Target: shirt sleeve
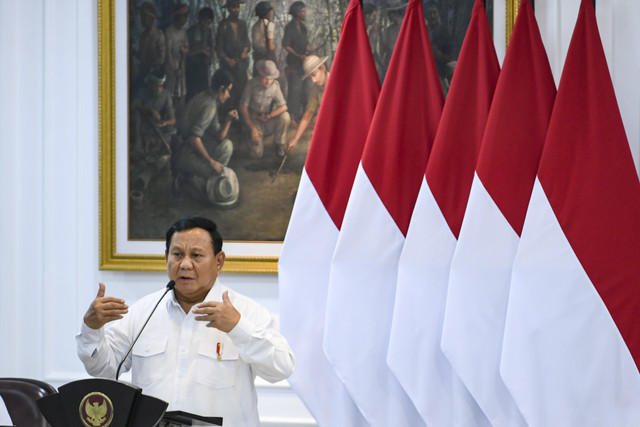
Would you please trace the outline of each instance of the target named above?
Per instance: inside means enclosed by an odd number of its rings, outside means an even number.
[[[281,44],[283,49],[287,49],[286,48],[291,46],[291,40],[292,36],[290,26],[288,23],[285,27],[283,37]]]
[[[295,369],[295,357],[285,338],[278,331],[275,321],[267,310],[253,302],[254,306],[250,306],[243,310],[240,321],[228,334],[245,362],[249,363],[256,374],[271,383],[287,379]]]
[[[158,66],[164,64],[166,60],[166,39],[164,33],[158,29],[158,36],[156,41],[157,45],[156,48],[158,53],[158,57],[155,65]]]
[[[80,332],[76,337],[77,351],[78,356],[84,365],[87,373],[95,377],[115,378],[117,368],[130,344],[125,329],[124,318],[114,322],[109,328],[107,334],[104,327],[96,330],[88,327],[83,321]],[[129,371],[131,364],[131,357],[128,357],[128,361],[123,364],[122,372]]]
[[[221,127],[220,120],[217,114],[218,108],[217,110],[217,107],[215,108],[214,117],[206,131],[205,138],[212,138],[213,140],[217,140],[219,131]]]
[[[163,117],[164,120],[167,120],[174,116],[175,116],[175,110],[173,104],[172,97],[165,90],[166,95],[165,99],[166,99],[164,106]]]
[[[320,97],[318,91],[317,86],[314,85],[309,96],[305,109],[305,111],[309,112],[314,113],[318,110],[320,103]]]
[[[169,63],[168,60],[169,55],[171,58],[175,60],[173,53],[174,49],[174,41],[170,34],[170,30],[171,29],[167,28],[164,33],[166,46],[167,61],[167,65]]]
[[[215,37],[215,50],[218,58],[221,60],[225,55],[224,47],[225,43],[224,39],[224,35],[226,28],[226,22],[221,22],[217,30]]]
[[[252,78],[246,85],[240,99],[239,104],[247,107],[249,106],[251,93],[253,89],[254,84],[254,80]]]
[[[278,81],[274,81],[272,85],[276,87],[275,88],[273,99],[275,103],[275,107],[278,108],[286,104],[286,101],[280,88],[279,83]]]
[[[242,48],[248,48],[250,47],[250,43],[248,29],[247,25],[245,21],[240,21],[239,26],[238,24],[239,32],[240,32],[239,36],[241,40]]]
[[[211,108],[208,106],[204,106],[198,110],[194,121],[193,121],[188,133],[189,138],[195,136],[195,137],[202,138],[202,137],[214,118],[216,112],[216,108]]]
[[[275,31],[275,23],[273,22],[269,22],[267,25],[267,38],[271,40],[274,39]]]

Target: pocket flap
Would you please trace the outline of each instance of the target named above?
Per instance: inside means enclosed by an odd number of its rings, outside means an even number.
[[[217,342],[211,341],[201,341],[199,348],[199,354],[215,359],[218,359],[218,356],[220,356],[220,360],[236,360],[240,357],[237,348],[233,344],[230,339],[226,338]],[[220,351],[218,351],[218,344],[220,344]]]
[[[163,353],[166,351],[168,340],[167,338],[159,338],[155,339],[148,339],[143,341],[139,341],[133,348],[132,353],[136,356],[147,357]]]

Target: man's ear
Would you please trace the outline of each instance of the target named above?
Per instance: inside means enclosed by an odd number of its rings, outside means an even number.
[[[165,250],[165,261],[168,261],[168,250]]]
[[[216,258],[217,268],[218,274],[222,269],[225,261],[226,255],[223,251],[221,251],[215,256]]]

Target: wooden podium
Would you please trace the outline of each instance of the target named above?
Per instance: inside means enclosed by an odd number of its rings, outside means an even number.
[[[107,379],[83,379],[66,384],[60,387],[57,393],[51,394],[41,398],[37,402],[39,409],[50,424],[55,427],[152,427],[164,420],[180,425],[192,425],[194,420],[214,425],[222,425],[222,417],[204,417],[180,411],[165,413],[168,403],[160,399],[142,394],[141,388],[123,382]]]

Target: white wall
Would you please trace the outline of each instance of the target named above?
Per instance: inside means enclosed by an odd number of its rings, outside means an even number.
[[[95,295],[98,280],[105,282],[109,293],[133,302],[145,294],[164,286],[165,274],[102,271],[98,269],[98,216],[97,2],[85,0],[0,0],[0,238],[0,376],[22,376],[42,379],[56,386],[87,376],[75,354],[74,336],[89,303]],[[636,165],[640,156],[640,85],[639,81],[640,37],[640,3],[632,0],[598,1],[597,15],[619,102]],[[536,0],[536,11],[555,77],[558,82],[577,13],[579,0]],[[259,382],[260,408],[265,425],[313,425],[313,420],[286,383],[270,386]],[[223,281],[241,292],[250,295],[277,314],[278,310],[277,276],[272,275],[223,275]],[[504,23],[504,7],[496,6],[496,22]],[[496,31],[497,38],[504,34],[504,29]],[[498,51],[503,52],[504,44],[499,42]]]
[[[640,170],[640,86],[640,2],[633,0],[596,0],[596,15],[603,46],[609,67],[630,146],[637,170]],[[535,0],[536,15],[542,36],[557,85],[559,82],[564,62],[577,16],[580,0]]]
[[[76,355],[74,337],[88,304],[95,296],[98,280],[106,283],[109,294],[122,297],[130,304],[145,294],[165,286],[166,274],[158,273],[100,271],[98,267],[98,106],[97,65],[97,1],[77,0],[23,0],[16,2],[0,1],[0,235],[4,237],[0,247],[0,376],[20,376],[38,378],[57,386],[87,376]],[[314,421],[286,382],[272,385],[260,380],[258,386],[261,417],[264,425],[282,426],[315,425]],[[278,314],[278,289],[276,275],[223,275],[222,279],[240,292],[251,296],[273,312]]]

